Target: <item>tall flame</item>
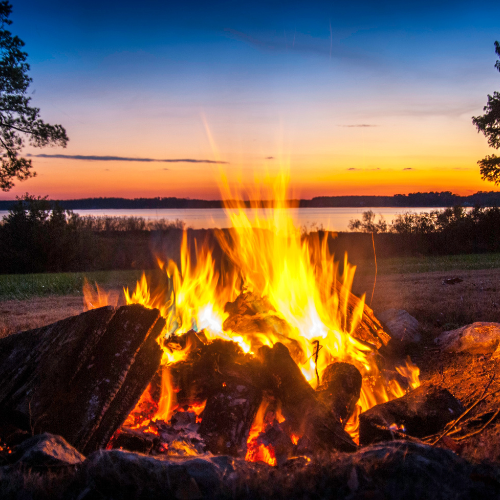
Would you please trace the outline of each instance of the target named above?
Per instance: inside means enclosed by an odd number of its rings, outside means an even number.
[[[246,209],[239,193],[232,193],[227,182],[222,183],[223,199],[240,201],[226,203],[226,210],[232,223],[231,230],[216,230],[216,236],[224,255],[222,264],[216,262],[211,245],[206,241],[189,246],[187,231],[182,234],[180,269],[174,261],[157,259],[167,285],[154,292],[144,275],[133,291],[124,290],[126,303],[140,303],[147,307],[158,308],[166,321],[165,335],[204,330],[208,338],[221,338],[237,342],[245,352],[253,352],[262,344],[271,345],[285,337],[299,347],[292,355],[312,387],[317,385],[319,375],[332,361],[346,361],[354,364],[363,376],[361,396],[355,413],[345,428],[356,438],[358,414],[377,404],[405,394],[396,382],[387,383],[379,375],[371,348],[354,338],[353,334],[363,314],[365,296],[355,300],[350,292],[356,267],[350,266],[345,255],[342,274],[328,247],[328,233],[304,236],[290,214],[292,206],[287,200],[288,178],[283,174],[267,185],[265,194],[253,194],[250,211]],[[280,332],[256,332],[245,334],[224,328],[224,322],[228,315],[224,307],[243,291],[251,291],[258,297],[266,297],[276,314],[290,327]],[[175,398],[167,366],[163,371],[162,392],[157,418],[169,419],[175,404]],[[418,369],[408,361],[405,367],[399,367],[399,373],[408,379],[410,387],[418,386]],[[163,364],[167,365],[185,358],[190,349],[188,345],[181,351],[164,350]],[[103,291],[96,294],[86,293],[94,303],[104,297]],[[262,203],[266,196],[273,201],[271,205]]]

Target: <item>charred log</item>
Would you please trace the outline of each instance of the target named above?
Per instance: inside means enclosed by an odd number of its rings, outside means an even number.
[[[116,437],[112,442],[112,448],[121,449],[133,452],[137,452],[147,454],[151,452],[153,448],[159,444],[160,439],[156,436],[137,430],[126,428],[122,426]]]
[[[283,426],[287,427],[290,433],[301,437],[299,447],[311,450],[331,450],[354,451],[356,446],[349,435],[343,429],[339,418],[324,404],[317,398],[314,390],[306,380],[299,368],[292,358],[286,346],[277,342],[272,349],[266,346],[262,347],[259,351],[259,355],[272,383],[270,388],[282,404],[282,413],[285,419]]]
[[[317,389],[317,397],[337,415],[344,426],[352,414],[359,399],[361,391],[362,382],[362,378],[361,374],[357,368],[349,363],[337,362],[329,365],[323,373],[321,386]]]
[[[439,432],[447,423],[456,418],[465,410],[462,404],[447,390],[432,384],[426,383],[402,397],[373,407],[360,415],[359,437],[360,443],[364,445],[380,441],[396,439],[391,427],[397,431],[415,437],[424,437]]]
[[[105,445],[112,435],[132,410],[159,366],[162,352],[156,341],[165,323],[158,310],[149,310],[137,304],[118,308],[106,307],[89,311],[44,327],[15,334],[0,340],[0,404],[5,414],[15,415],[27,431],[34,433],[49,432],[61,435],[72,445],[85,454]]]
[[[228,302],[225,307],[225,311],[230,314],[223,324],[224,331],[231,331],[250,336],[263,333],[275,335],[289,350],[296,362],[305,362],[305,356],[299,343],[293,339],[293,328],[276,311],[267,297],[260,297],[250,292],[243,292],[232,302]],[[362,316],[357,323],[352,333],[353,337],[378,349],[389,342],[390,338],[374,315],[372,310],[368,306],[364,305]],[[342,294],[348,293],[345,323],[346,330],[350,332],[354,319],[354,311],[360,304],[360,299],[353,294],[340,289],[340,285],[337,293]]]
[[[190,352],[185,360],[170,367],[174,385],[177,389],[177,401],[180,406],[198,404],[206,401],[206,406],[201,416],[202,420],[199,431],[205,442],[208,450],[215,454],[244,455],[249,430],[262,399],[260,363],[251,356],[246,355],[236,343],[217,339]]]
[[[207,450],[215,454],[227,454],[235,456],[245,456],[248,435],[254,419],[262,400],[262,390],[253,383],[253,373],[246,367],[241,367],[241,371],[238,375],[227,378],[218,391],[209,397],[204,410],[201,415],[202,421],[198,432],[204,439]]]

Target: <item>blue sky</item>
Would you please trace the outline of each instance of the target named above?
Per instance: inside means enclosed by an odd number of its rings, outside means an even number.
[[[500,89],[500,75],[495,69],[494,40],[500,40],[500,2],[187,2],[75,2],[14,0],[11,31],[25,41],[31,67],[33,104],[39,106],[46,121],[64,124],[71,139],[67,149],[26,149],[30,154],[225,161],[234,175],[245,177],[286,164],[290,167],[292,181],[305,197],[322,194],[390,194],[420,190],[491,190],[495,186],[482,182],[475,162],[489,152],[485,138],[477,134],[469,117],[481,113],[487,94]],[[5,198],[27,191],[54,197],[159,195],[217,197],[217,166],[174,163],[167,169],[128,162],[34,157],[38,178],[17,185]],[[75,175],[81,181],[77,187],[71,182]],[[461,179],[453,173],[461,169]]]

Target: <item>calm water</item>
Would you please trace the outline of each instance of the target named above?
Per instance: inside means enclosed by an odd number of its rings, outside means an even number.
[[[288,209],[298,226],[310,228],[314,226],[336,231],[347,231],[350,219],[361,219],[363,211],[372,210],[377,214],[376,221],[381,214],[390,225],[397,214],[408,212],[418,213],[423,212],[429,212],[437,209],[427,207],[423,208],[387,207],[361,207],[357,208],[348,207],[344,208],[302,208]],[[223,228],[231,226],[229,218],[223,209],[139,209],[135,210],[123,209],[102,210],[74,210],[81,215],[105,216],[142,217],[146,219],[164,219],[174,221],[178,219],[184,221],[186,226],[194,229],[211,228]],[[0,218],[8,213],[7,211],[0,211]],[[250,217],[250,210],[246,210]]]

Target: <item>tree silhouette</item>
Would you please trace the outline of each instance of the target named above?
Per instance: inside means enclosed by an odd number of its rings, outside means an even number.
[[[494,91],[493,96],[487,95],[488,100],[487,105],[482,109],[486,112],[483,116],[472,117],[473,124],[477,127],[478,131],[483,133],[488,140],[489,146],[499,150],[500,146],[500,92]],[[487,156],[478,162],[483,180],[487,180],[496,184],[500,184],[500,157],[493,154]],[[500,57],[500,44],[497,40],[495,43],[495,51]],[[500,60],[496,60],[495,66],[500,72]]]
[[[30,106],[30,99],[27,95],[27,90],[32,80],[28,75],[29,65],[26,61],[27,53],[22,50],[24,42],[5,28],[13,22],[9,19],[13,7],[7,1],[0,1],[0,8],[0,161],[0,188],[6,192],[13,187],[15,178],[21,181],[37,175],[32,170],[31,160],[18,156],[27,139],[31,146],[41,147],[49,145],[59,145],[65,147],[68,140],[65,129],[60,125],[52,125],[44,123],[39,114],[40,109]]]

